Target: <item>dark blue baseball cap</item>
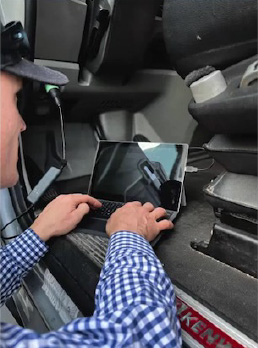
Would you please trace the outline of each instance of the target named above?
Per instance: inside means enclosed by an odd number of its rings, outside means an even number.
[[[16,76],[23,78],[37,81],[42,83],[60,86],[65,85],[69,82],[68,78],[63,74],[57,71],[48,68],[43,66],[40,66],[26,59],[28,57],[30,49],[28,40],[27,35],[22,26],[21,22],[11,22],[4,26],[1,23],[1,71],[5,71]]]

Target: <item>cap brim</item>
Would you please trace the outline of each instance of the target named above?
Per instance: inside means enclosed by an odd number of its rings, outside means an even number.
[[[46,67],[37,65],[23,58],[20,62],[14,65],[5,67],[3,70],[17,76],[28,79],[33,80],[47,84],[57,85],[59,86],[66,85],[69,81],[67,77],[63,74],[57,71],[50,69]]]

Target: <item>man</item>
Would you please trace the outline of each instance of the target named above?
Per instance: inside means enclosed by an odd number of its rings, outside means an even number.
[[[157,222],[166,212],[160,208],[156,209],[149,203],[132,202],[117,210],[108,221],[106,231],[110,239],[106,259],[96,291],[95,310],[92,318],[79,318],[61,328],[56,332],[41,334],[14,325],[1,323],[1,347],[168,347],[181,347],[180,326],[176,316],[175,296],[172,285],[148,242],[154,239],[161,230],[172,228],[172,222],[165,220]],[[27,78],[50,84],[63,85],[68,82],[64,75],[36,65],[22,58],[22,46],[26,37],[20,24],[12,23],[1,30],[2,47],[1,52],[1,177],[0,181],[1,187],[10,187],[18,181],[17,169],[18,135],[27,128],[16,108],[16,95],[22,86],[22,78]],[[22,279],[49,249],[45,243],[50,238],[66,234],[73,229],[91,208],[96,209],[102,205],[99,201],[86,195],[74,194],[75,195],[60,196],[50,203],[39,216],[30,228],[1,250],[1,304],[20,286]],[[19,46],[15,40],[23,37],[23,42]]]

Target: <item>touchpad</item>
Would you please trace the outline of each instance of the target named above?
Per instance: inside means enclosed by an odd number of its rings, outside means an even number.
[[[101,231],[101,232],[105,233],[105,229],[107,221],[108,220],[99,219],[95,218],[91,218],[86,216],[82,220],[78,225],[77,228]]]

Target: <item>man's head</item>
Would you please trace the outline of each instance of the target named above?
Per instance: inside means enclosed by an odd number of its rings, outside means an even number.
[[[0,94],[1,92],[0,101],[0,137],[0,162],[1,166],[0,171],[0,187],[10,187],[16,184],[18,179],[17,165],[18,155],[18,139],[19,135],[26,127],[24,122],[17,109],[17,94],[22,87],[22,78],[38,81],[46,84],[61,85],[65,85],[68,81],[67,77],[59,72],[40,66],[34,64],[23,57],[29,52],[29,48],[27,36],[19,22],[12,22],[5,26],[1,26],[1,57]]]
[[[18,180],[17,164],[18,156],[18,139],[20,132],[26,129],[25,124],[17,109],[17,94],[22,87],[22,80],[14,75],[11,75],[5,72],[1,72],[0,81],[1,85],[0,114],[0,119],[1,123],[0,128],[0,162],[1,166],[0,187],[10,187],[16,184]]]

